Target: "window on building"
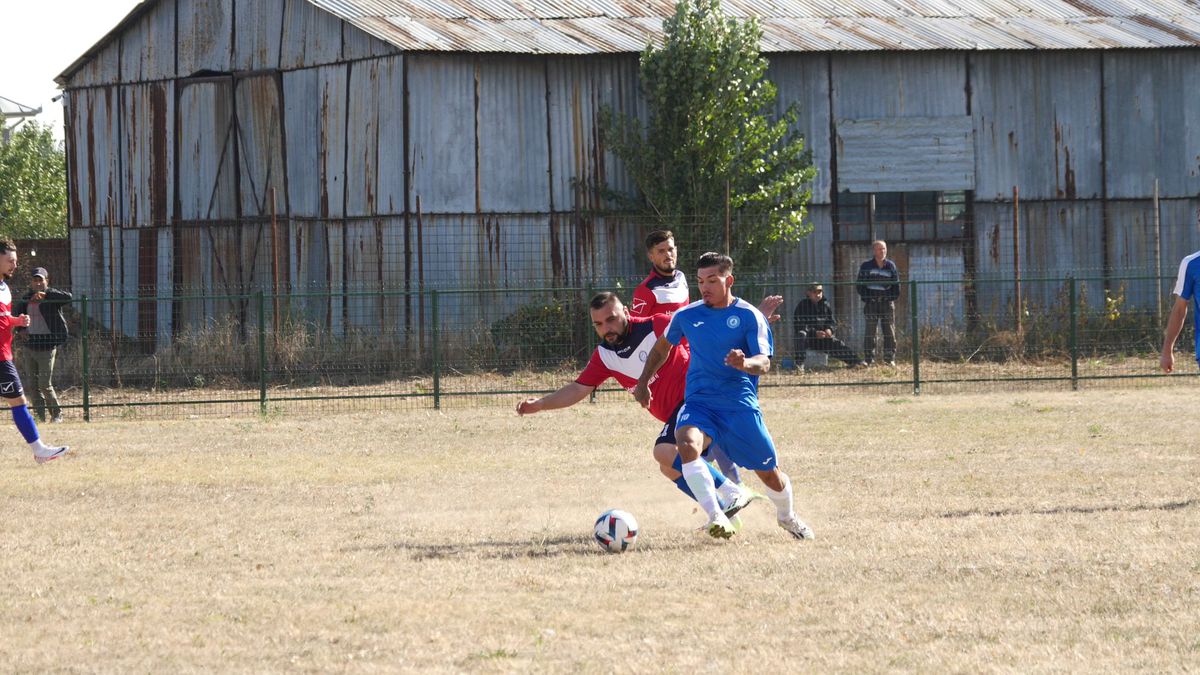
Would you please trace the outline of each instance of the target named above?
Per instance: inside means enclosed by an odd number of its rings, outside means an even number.
[[[896,241],[948,240],[965,238],[969,233],[970,211],[967,191],[949,191],[943,192],[921,191],[907,192],[874,193],[874,213],[870,213],[870,193],[839,193],[837,197],[837,220],[835,224],[839,240],[868,242],[874,239]]]

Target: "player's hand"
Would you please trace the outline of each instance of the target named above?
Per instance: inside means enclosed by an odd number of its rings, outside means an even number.
[[[647,386],[639,382],[635,387],[633,391],[633,395],[636,401],[645,408],[649,408],[652,400],[652,394]]]
[[[776,313],[777,308],[783,304],[783,295],[770,295],[763,298],[758,308],[761,313],[767,318],[768,322],[773,323],[781,319],[780,315]]]
[[[731,349],[725,357],[725,364],[739,370],[744,370],[745,356],[744,352],[738,349]]]
[[[517,410],[518,415],[524,415],[537,413],[541,410],[540,399],[530,398],[518,403]]]
[[[40,302],[44,299],[46,294],[42,291],[38,291],[33,294],[30,299],[31,302]]]
[[[20,326],[27,327],[31,326],[31,317],[26,314],[15,316],[14,319]]]
[[[1167,350],[1169,351],[1164,351],[1160,358],[1160,366],[1163,372],[1169,374],[1173,372],[1174,360],[1173,350]]]

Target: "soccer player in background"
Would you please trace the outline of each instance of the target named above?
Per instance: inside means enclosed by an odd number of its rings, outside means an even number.
[[[31,322],[29,315],[12,316],[11,310],[13,299],[9,284],[18,264],[17,247],[11,240],[0,240],[0,395],[9,405],[16,425],[33,451],[34,458],[39,464],[59,458],[69,451],[68,446],[47,446],[41,440],[35,421],[29,411],[19,376],[13,361],[12,341],[14,327],[28,327]]]
[[[650,274],[635,288],[629,310],[630,317],[649,317],[658,314],[669,314],[690,303],[689,291],[686,275],[676,268],[677,254],[673,233],[668,230],[657,230],[647,235],[645,242],[647,256],[652,266]]]
[[[651,350],[633,395],[646,408],[655,405],[650,384],[677,344],[686,338],[691,350],[683,407],[677,413],[676,444],[682,475],[709,518],[707,528],[711,537],[730,538],[735,528],[718,506],[711,477],[699,455],[710,442],[719,441],[736,464],[754,470],[767,488],[767,495],[776,507],[778,525],[798,539],[814,539],[813,531],[795,515],[790,478],[779,469],[776,448],[764,423],[757,397],[757,378],[769,371],[773,352],[772,336],[768,320],[758,309],[732,294],[733,262],[728,256],[712,252],[702,255],[697,268],[701,300],[675,311],[664,333]]]
[[[590,301],[590,311],[594,328],[603,341],[595,349],[586,367],[576,380],[543,397],[523,400],[517,407],[518,414],[523,415],[569,407],[587,398],[593,391],[610,378],[616,379],[621,386],[631,390],[642,369],[642,356],[656,341],[670,320],[667,315],[632,318],[616,294],[604,291]],[[647,407],[650,413],[665,424],[655,442],[653,453],[662,473],[690,498],[696,498],[680,472],[681,463],[675,447],[675,415],[682,404],[685,378],[690,354],[686,344],[670,350],[659,377],[650,384],[656,395],[655,405]],[[726,518],[731,517],[752,501],[755,495],[739,486],[706,463],[701,462],[708,469],[710,482],[724,503],[720,507]]]
[[[1173,293],[1176,297],[1164,331],[1164,339],[1160,356],[1160,366],[1164,373],[1172,373],[1174,368],[1174,345],[1183,327],[1187,316],[1189,304],[1197,303],[1194,323],[1196,338],[1196,349],[1195,353],[1198,363],[1200,363],[1200,299],[1197,295],[1197,283],[1200,278],[1200,250],[1183,258],[1180,265]]]

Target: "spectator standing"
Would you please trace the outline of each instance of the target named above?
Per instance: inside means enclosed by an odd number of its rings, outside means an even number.
[[[65,343],[68,337],[67,325],[63,315],[63,308],[72,301],[71,293],[50,287],[48,271],[41,266],[33,269],[30,289],[13,306],[13,315],[29,314],[30,324],[24,330],[27,335],[22,355],[22,370],[32,385],[31,397],[37,418],[45,422],[48,409],[51,423],[62,422],[61,407],[53,385],[53,377],[58,347]]]
[[[900,290],[898,269],[894,262],[887,258],[887,243],[880,239],[872,243],[874,256],[859,267],[857,291],[864,303],[865,326],[863,351],[865,364],[873,364],[877,329],[881,328],[883,335],[883,360],[889,366],[895,366],[896,343],[895,326],[895,302],[899,297]]]

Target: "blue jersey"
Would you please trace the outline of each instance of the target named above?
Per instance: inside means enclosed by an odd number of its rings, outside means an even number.
[[[1200,250],[1183,259],[1180,265],[1176,282],[1173,292],[1182,299],[1191,303],[1196,337],[1195,350],[1197,361],[1200,362],[1200,297],[1197,293],[1197,286],[1200,281]]]
[[[701,301],[690,304],[676,311],[667,327],[664,337],[672,344],[678,344],[685,338],[689,341],[692,356],[688,369],[684,400],[688,403],[695,402],[716,410],[747,409],[758,410],[757,389],[758,377],[725,365],[725,357],[731,349],[739,349],[748,357],[764,354],[773,356],[773,337],[768,322],[758,309],[744,300],[734,297],[731,306],[719,309],[710,307]]]

